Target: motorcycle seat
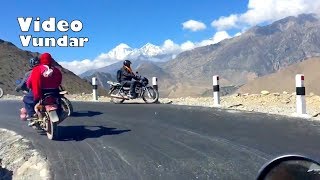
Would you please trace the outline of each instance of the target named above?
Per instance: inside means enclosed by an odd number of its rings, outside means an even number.
[[[107,81],[107,83],[113,86],[117,86],[122,85],[120,83],[111,81]]]

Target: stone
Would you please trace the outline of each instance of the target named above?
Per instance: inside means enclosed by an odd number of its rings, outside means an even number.
[[[262,93],[260,94],[265,95],[269,95],[271,93],[268,91],[264,90],[260,92]]]

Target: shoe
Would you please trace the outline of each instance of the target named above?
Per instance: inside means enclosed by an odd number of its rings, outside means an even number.
[[[136,97],[134,95],[130,94],[128,94],[128,98],[130,99],[134,99]]]
[[[31,127],[35,125],[35,121],[29,121],[28,126]]]
[[[39,119],[38,118],[37,114],[32,115],[34,116],[28,117],[27,116],[27,121],[31,121]]]

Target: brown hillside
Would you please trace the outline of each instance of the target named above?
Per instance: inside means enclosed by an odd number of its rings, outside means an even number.
[[[306,89],[306,93],[312,93],[320,95],[320,86],[319,82],[320,78],[320,57],[313,57],[315,58],[310,58],[306,60],[299,63],[294,64],[288,67],[270,75],[264,76],[251,81],[240,88],[239,88],[237,92],[242,93],[259,93],[263,90],[267,90],[270,92],[281,92],[285,91],[290,92],[295,92],[295,78],[296,74],[304,74],[306,80],[304,81]]]

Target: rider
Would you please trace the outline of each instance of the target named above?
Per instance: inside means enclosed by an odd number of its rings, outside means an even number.
[[[27,105],[32,105],[33,109],[36,104],[42,97],[44,93],[49,92],[55,92],[59,97],[59,88],[62,82],[62,74],[60,70],[54,66],[54,62],[52,57],[49,53],[45,53],[40,56],[40,64],[34,68],[33,69],[31,74],[27,82],[27,87],[31,89],[33,94],[33,102]],[[33,112],[34,116],[32,117],[36,117],[36,115],[34,111]]]
[[[21,90],[29,92],[23,97],[23,101],[25,105],[25,108],[27,112],[27,116],[26,117],[28,121],[32,120],[34,118],[33,116],[35,113],[34,108],[35,104],[33,100],[33,94],[31,90],[27,88],[27,81],[30,76],[31,73],[33,68],[37,66],[40,62],[39,58],[37,57],[33,58],[32,57],[29,61],[29,65],[30,69],[25,75],[22,81],[21,82],[15,89],[18,93]]]
[[[29,91],[27,92],[31,91],[27,88],[27,84],[26,84],[29,77],[31,73],[33,68],[37,66],[40,62],[40,61],[39,57],[34,57],[36,58],[31,58],[29,61],[29,68],[30,68],[28,72],[26,72],[24,77],[23,79],[20,83],[20,84],[14,89],[18,92],[22,90],[25,91]],[[29,94],[32,95],[32,94],[33,93]]]
[[[121,73],[120,83],[125,86],[130,86],[130,92],[128,96],[128,97],[132,99],[136,97],[135,89],[137,85],[138,82],[136,80],[138,80],[138,77],[134,74],[132,70],[131,65],[132,64],[130,60],[125,60],[123,63],[123,67],[120,69]],[[132,80],[133,78],[134,80]]]

